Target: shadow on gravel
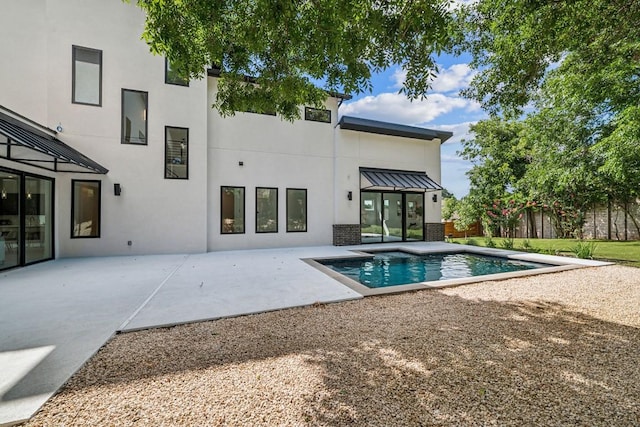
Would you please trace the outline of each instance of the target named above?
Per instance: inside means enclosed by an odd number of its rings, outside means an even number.
[[[277,423],[278,417],[269,418],[270,408],[283,407],[295,414],[300,424],[340,426],[349,425],[640,425],[640,329],[602,321],[551,303],[508,303],[468,300],[434,291],[426,291],[302,309],[295,309],[233,319],[120,335],[99,352],[54,399],[72,398],[75,391],[100,385],[108,392],[102,396],[113,411],[116,404],[108,393],[109,386],[188,371],[219,369],[242,369],[242,363],[299,354],[320,374],[321,391],[304,397],[304,405],[286,408],[286,402],[250,402],[244,412],[264,411],[264,425]],[[231,399],[227,405],[214,408],[219,415],[236,409]],[[237,396],[237,385],[227,393]],[[256,384],[246,383],[241,386],[249,389]]]

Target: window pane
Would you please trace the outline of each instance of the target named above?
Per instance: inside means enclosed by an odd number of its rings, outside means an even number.
[[[98,50],[89,49],[76,46],[73,46],[73,90],[72,99],[74,103],[80,103],[94,105],[101,105],[101,72],[102,52]]]
[[[170,84],[185,86],[189,86],[189,79],[181,77],[176,71],[172,69],[169,60],[165,58],[165,83]]]
[[[221,234],[245,233],[245,228],[244,219],[245,213],[245,209],[244,205],[245,201],[245,189],[242,187],[229,187],[223,186],[221,189]]]
[[[22,196],[21,191],[21,177],[13,173],[0,171],[0,269],[12,267],[19,265],[21,248],[20,247],[21,223],[20,200]]]
[[[331,123],[331,111],[329,110],[310,108],[312,107],[305,107],[305,120],[312,121],[316,121],[320,122]]]
[[[100,204],[101,190],[99,181],[80,181],[72,180],[73,191],[72,208],[72,229],[71,238],[100,237]]]
[[[170,179],[188,179],[188,128],[165,127],[165,178]]]
[[[261,233],[278,232],[278,227],[277,221],[278,213],[278,192],[277,188],[260,188],[256,188],[256,232]]]
[[[26,216],[25,221],[25,263],[28,263],[52,258],[52,180],[26,176],[25,180],[26,190],[25,212]]]
[[[147,118],[148,96],[147,92],[134,91],[123,89],[122,92],[122,143],[143,144],[147,144]]]
[[[287,232],[302,232],[307,231],[307,189],[287,189]]]

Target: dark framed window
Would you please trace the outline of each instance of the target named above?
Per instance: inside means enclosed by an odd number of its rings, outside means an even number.
[[[287,196],[286,210],[287,224],[287,232],[307,232],[307,189],[286,188]]]
[[[256,187],[256,233],[278,233],[278,188],[262,187]]]
[[[100,238],[101,205],[101,182],[92,180],[72,180],[71,230],[71,238]]]
[[[188,179],[188,161],[189,139],[189,129],[187,128],[165,126],[165,179]]]
[[[96,106],[101,106],[102,90],[102,51],[94,49],[77,46],[72,46],[72,103]]]
[[[241,234],[245,233],[245,188],[243,187],[221,186],[221,234]]]
[[[324,109],[317,109],[309,107],[305,107],[305,120],[310,121],[322,122],[327,123],[331,123],[331,111]]]
[[[175,70],[171,68],[171,64],[169,60],[165,57],[165,83],[168,84],[183,86],[189,86],[189,79],[183,77]]]
[[[135,144],[146,145],[148,141],[147,135],[148,125],[148,92],[126,89],[122,89],[122,119],[121,142],[124,144]]]

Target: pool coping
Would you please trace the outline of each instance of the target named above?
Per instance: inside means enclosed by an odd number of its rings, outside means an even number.
[[[445,249],[439,248],[421,248],[399,245],[401,246],[390,246],[386,248],[374,247],[366,252],[360,248],[356,250],[350,250],[351,254],[338,256],[309,258],[302,258],[301,260],[363,296],[369,296],[395,294],[420,290],[446,288],[482,282],[504,280],[559,272],[588,267],[596,267],[608,265],[613,263],[523,252],[491,248],[462,245],[458,248]],[[469,253],[523,261],[543,263],[552,266],[533,269],[461,278],[422,282],[377,288],[370,288],[333,270],[318,261],[363,258],[372,258],[376,252],[388,252],[390,251],[400,251],[418,255],[437,253]]]

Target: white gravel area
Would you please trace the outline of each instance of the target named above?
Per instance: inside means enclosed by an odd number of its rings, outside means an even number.
[[[418,426],[436,425],[457,426],[485,425],[539,426],[543,425],[640,426],[640,270],[629,267],[607,266],[494,282],[481,283],[442,290],[430,290],[310,307],[118,335],[100,350],[26,426]]]

